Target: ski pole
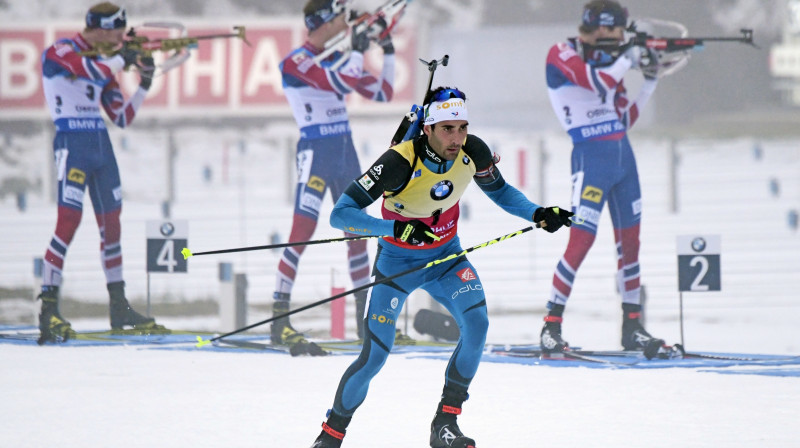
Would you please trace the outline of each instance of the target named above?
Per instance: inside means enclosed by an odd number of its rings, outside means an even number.
[[[336,238],[320,240],[306,241],[302,242],[284,243],[268,245],[242,247],[237,248],[207,251],[194,253],[187,248],[183,248],[181,252],[185,260],[192,256],[229,253],[260,250],[310,245],[349,241],[369,239],[383,237],[379,235],[374,235],[370,236],[363,236]]]
[[[484,242],[461,251],[411,268],[384,278],[312,303],[277,316],[272,317],[224,334],[205,340],[201,336],[197,336],[198,343],[195,346],[201,347],[210,343],[248,330],[256,327],[309,309],[362,290],[384,283],[405,275],[440,264],[458,258],[474,251],[500,242],[525,233],[533,229],[533,226],[527,227],[491,240]]]

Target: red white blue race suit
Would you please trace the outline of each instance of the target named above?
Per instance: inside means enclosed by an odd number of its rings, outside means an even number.
[[[580,40],[571,40],[551,46],[546,63],[546,78],[550,100],[557,117],[573,141],[572,162],[572,210],[577,218],[585,220],[584,224],[571,226],[569,244],[555,271],[549,304],[565,305],[572,289],[577,271],[594,241],[604,203],[608,203],[614,230],[618,256],[618,284],[624,303],[640,304],[640,278],[638,257],[641,210],[641,192],[635,158],[626,133],[638,118],[641,109],[655,89],[656,81],[645,81],[637,100],[630,103],[623,81],[624,74],[631,68],[631,61],[623,56],[608,64],[600,64],[594,59],[584,60]]]
[[[104,119],[101,115],[101,108],[114,124],[122,128],[131,123],[146,94],[146,90],[140,88],[126,101],[114,76],[123,69],[125,62],[120,55],[105,59],[83,57],[78,53],[91,48],[80,33],[71,38],[58,40],[42,53],[42,68],[44,93],[56,130],[53,146],[58,179],[58,216],[55,231],[44,258],[43,285],[60,286],[65,255],[81,219],[85,191],[88,187],[101,237],[101,258],[107,283],[122,281],[122,257],[120,245],[120,216],[122,201],[119,171]]]
[[[300,131],[300,139],[297,145],[297,183],[293,221],[289,242],[310,241],[316,227],[322,199],[329,188],[333,201],[337,200],[347,186],[360,172],[359,162],[352,140],[345,99],[346,95],[355,92],[373,101],[384,102],[392,99],[395,58],[393,54],[384,55],[381,77],[377,78],[363,69],[364,57],[361,52],[352,52],[347,62],[337,69],[330,68],[342,55],[337,52],[317,65],[313,59],[321,50],[307,42],[293,51],[280,63],[284,91]],[[288,301],[296,276],[300,258],[306,246],[293,246],[285,249],[279,264],[276,280],[275,299]],[[348,245],[349,272],[355,288],[369,281],[369,260],[365,241],[350,241]]]
[[[337,202],[330,217],[331,225],[353,234],[385,236],[379,242],[373,275],[379,280],[409,269],[463,251],[457,233],[460,197],[473,179],[487,196],[509,213],[530,221],[538,206],[505,181],[495,164],[490,150],[480,138],[469,134],[458,156],[452,161],[441,160],[429,147],[425,136],[396,145],[383,154],[371,167],[351,184]],[[446,387],[465,393],[478,367],[485,342],[488,323],[485,295],[477,271],[464,255],[374,286],[371,290],[366,312],[364,344],[359,357],[347,370],[341,380],[334,400],[333,411],[340,416],[351,416],[366,397],[369,383],[382,367],[394,344],[397,319],[408,295],[417,288],[422,288],[450,312],[459,326],[460,338],[446,370]],[[441,240],[430,244],[415,246],[393,238],[395,220],[405,221],[416,219],[427,224]],[[382,219],[372,217],[361,210],[383,196]]]

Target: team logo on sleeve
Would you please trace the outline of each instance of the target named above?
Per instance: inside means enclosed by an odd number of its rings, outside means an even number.
[[[370,177],[367,173],[363,177],[358,180],[358,182],[364,189],[365,190],[370,190],[375,184],[375,183]]]
[[[589,185],[587,185],[584,189],[581,195],[581,198],[596,203],[600,203],[602,199],[603,194],[603,190]]]
[[[430,197],[434,200],[443,200],[447,198],[453,191],[453,185],[451,181],[447,180],[443,180],[435,184],[431,189],[430,193]]]

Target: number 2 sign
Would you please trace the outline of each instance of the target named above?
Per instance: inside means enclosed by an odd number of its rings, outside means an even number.
[[[710,236],[677,236],[677,243],[679,291],[701,292],[706,291],[721,291],[720,259],[721,239],[719,235]]]

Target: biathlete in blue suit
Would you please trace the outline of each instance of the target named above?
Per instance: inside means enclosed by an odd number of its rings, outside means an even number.
[[[538,223],[547,231],[554,232],[564,225],[569,226],[571,213],[554,207],[544,208],[530,201],[518,190],[505,181],[496,165],[496,159],[484,141],[468,132],[466,97],[459,89],[440,87],[428,94],[424,102],[424,135],[391,147],[347,188],[334,207],[330,220],[332,226],[355,234],[384,236],[379,242],[373,273],[377,281],[416,266],[463,251],[457,233],[460,199],[472,179],[498,205],[510,214]],[[365,337],[361,353],[343,375],[327,420],[313,447],[318,448],[339,447],[351,418],[366,397],[370,381],[382,368],[393,346],[397,319],[408,295],[417,288],[424,289],[448,310],[458,324],[461,336],[446,369],[443,393],[431,426],[431,447],[475,447],[474,440],[463,435],[456,422],[481,359],[488,327],[488,318],[484,291],[476,269],[464,255],[452,260],[379,284],[372,288],[364,318]],[[383,197],[382,219],[370,216],[361,210]]]

